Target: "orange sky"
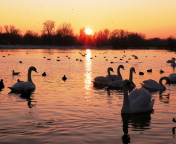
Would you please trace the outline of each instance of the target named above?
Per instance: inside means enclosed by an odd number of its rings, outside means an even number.
[[[75,33],[79,33],[79,30],[84,27],[89,27],[93,29],[93,32],[97,32],[106,28],[111,31],[115,29],[122,29],[126,30],[130,32],[136,32],[145,34],[147,38],[159,37],[160,38],[166,38],[170,36],[176,37],[176,0],[112,0],[29,0],[1,0],[0,11],[0,26],[4,28],[4,25],[13,25],[17,28],[21,30],[23,35],[27,30],[31,30],[40,34],[43,27],[43,22],[46,20],[54,20],[56,23],[56,29],[61,24],[65,22],[71,23],[73,29]]]

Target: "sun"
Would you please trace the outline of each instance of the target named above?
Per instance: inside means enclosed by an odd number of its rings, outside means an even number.
[[[91,35],[92,33],[92,29],[91,28],[87,28],[86,27],[85,32],[87,35]]]

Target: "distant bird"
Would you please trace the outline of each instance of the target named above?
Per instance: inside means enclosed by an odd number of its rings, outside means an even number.
[[[46,60],[50,60],[52,59],[48,59]]]
[[[19,79],[16,81],[20,82],[24,82],[19,80]]]
[[[148,69],[147,72],[152,72],[152,69]]]
[[[63,82],[64,81],[68,80],[67,79],[65,75],[62,77]]]
[[[139,72],[139,75],[144,75],[144,73],[143,72]]]
[[[19,63],[22,63],[22,61],[19,61]]]
[[[15,72],[13,69],[12,74],[13,75],[17,75],[21,72]]]
[[[174,117],[172,121],[175,122],[176,122],[175,118]]]
[[[161,68],[160,73],[160,74],[164,73],[164,72]]]
[[[109,63],[114,63],[112,61]]]
[[[59,61],[61,60],[56,60]]]
[[[0,89],[3,89],[4,87],[3,79],[1,79],[0,84]]]
[[[46,76],[46,72],[45,71],[42,75],[42,76]]]

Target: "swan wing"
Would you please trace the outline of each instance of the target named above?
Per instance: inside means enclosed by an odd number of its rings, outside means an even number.
[[[106,77],[102,76],[98,76],[94,78],[94,81],[97,82],[108,83],[109,81]]]
[[[142,88],[138,89],[136,89],[129,94],[129,98],[130,106],[131,113],[137,113],[151,111],[153,109],[154,101],[153,99],[151,102],[151,94],[146,90]]]
[[[120,80],[122,80],[122,77],[120,77],[117,75],[111,75],[113,81]],[[108,74],[106,77],[108,80],[111,80]]]
[[[176,82],[176,73],[171,73],[169,76],[170,83],[171,82]]]
[[[123,80],[117,80],[115,81],[109,82],[107,85],[112,88],[122,88],[123,86]]]
[[[35,85],[30,82],[19,82],[15,83],[12,87],[8,87],[13,91],[17,91],[30,90],[35,89]]]
[[[145,88],[152,89],[161,89],[161,85],[157,82],[151,79],[143,81],[144,84],[141,85]]]

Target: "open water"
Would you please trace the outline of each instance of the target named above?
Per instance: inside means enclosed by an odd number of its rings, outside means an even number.
[[[136,72],[133,76],[133,81],[138,89],[142,86],[140,84],[143,80],[152,79],[158,81],[163,76],[167,76],[176,71],[166,61],[176,56],[175,52],[163,50],[92,50],[87,47],[87,49],[70,49],[67,46],[67,49],[1,49],[0,54],[0,79],[3,79],[5,86],[0,93],[0,143],[6,143],[29,144],[33,143],[69,144],[99,144],[129,143],[142,144],[165,144],[176,143],[176,134],[174,134],[174,129],[176,125],[172,120],[176,115],[176,85],[166,85],[166,91],[161,95],[157,92],[152,93],[152,99],[155,99],[154,110],[150,113],[131,115],[121,115],[121,109],[123,102],[123,92],[116,90],[108,90],[105,88],[99,89],[94,87],[92,82],[95,76],[107,76],[107,67],[112,67],[116,75],[117,68],[120,64],[124,65],[125,70],[120,69],[123,79],[129,78],[129,71],[131,67],[135,68]],[[37,88],[32,94],[30,99],[21,98],[19,94],[10,93],[9,87],[16,83],[18,79],[25,81],[27,80],[27,74],[29,66],[35,66],[39,73],[32,72],[32,79]],[[12,70],[21,72],[18,76],[12,76]],[[65,82],[61,79],[64,75],[68,78]],[[147,73],[147,69],[153,69],[152,73]],[[42,73],[46,72],[47,76],[43,78]],[[160,68],[165,72],[160,75]],[[140,71],[144,72],[143,76],[139,75]],[[134,59],[133,55],[137,56],[139,59]]]

